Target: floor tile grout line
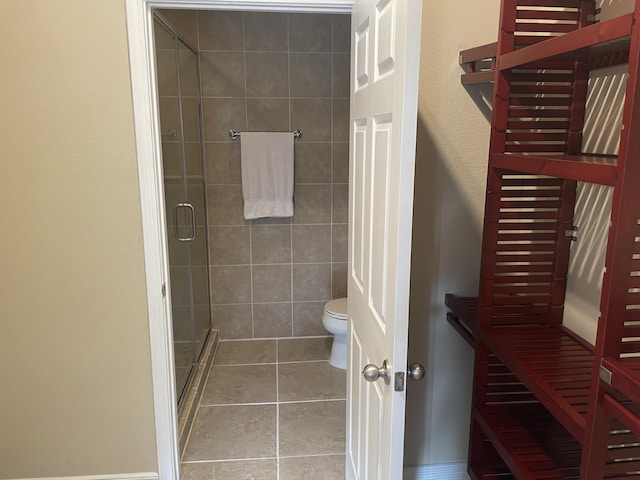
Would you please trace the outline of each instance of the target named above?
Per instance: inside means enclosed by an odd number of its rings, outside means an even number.
[[[277,460],[277,457],[251,457],[247,458],[238,458],[222,459],[200,460],[187,460],[180,463],[187,464],[195,464],[214,463],[237,462],[245,462],[267,460]],[[286,459],[291,459],[313,457],[315,458],[320,457],[343,456],[346,454],[343,452],[339,452],[335,453],[310,454],[300,455],[286,455],[279,458]]]
[[[210,404],[202,403],[199,407],[229,407],[252,406],[287,405],[301,403],[326,403],[331,402],[346,401],[346,397],[338,397],[340,398],[322,399],[291,400],[278,401],[272,402],[257,402],[235,403],[224,403]]]
[[[276,351],[276,365],[275,369],[276,393],[276,456],[276,480],[280,480],[280,452],[279,448],[280,436],[280,417],[279,394],[279,341],[276,341],[275,345]]]

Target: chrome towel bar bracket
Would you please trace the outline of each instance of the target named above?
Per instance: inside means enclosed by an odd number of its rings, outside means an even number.
[[[239,138],[241,134],[242,133],[235,129],[230,129],[229,132],[229,137],[231,140],[235,140]],[[302,135],[302,130],[298,129],[297,129],[293,131],[294,138],[300,138]]]

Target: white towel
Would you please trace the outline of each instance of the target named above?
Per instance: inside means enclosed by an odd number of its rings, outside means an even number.
[[[244,219],[253,219],[265,217],[293,217],[294,165],[294,133],[281,133],[251,132],[241,134],[241,161],[242,183],[244,202]]]

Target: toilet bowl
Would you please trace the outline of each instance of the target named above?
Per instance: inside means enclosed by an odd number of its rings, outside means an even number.
[[[347,359],[347,346],[346,342],[347,328],[347,298],[341,298],[330,301],[325,306],[322,321],[324,328],[334,335],[329,363],[337,368],[346,369]]]

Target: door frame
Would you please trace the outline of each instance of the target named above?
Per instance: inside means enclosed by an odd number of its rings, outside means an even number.
[[[142,219],[151,361],[158,479],[167,480],[179,480],[179,444],[177,432],[177,416],[171,322],[167,286],[169,277],[164,193],[157,88],[155,80],[156,76],[152,9],[161,8],[277,11],[282,12],[351,13],[354,0],[124,0],[126,16],[136,150]]]

